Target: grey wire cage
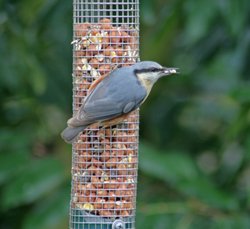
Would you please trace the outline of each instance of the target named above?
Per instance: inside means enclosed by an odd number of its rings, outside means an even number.
[[[119,125],[103,128],[96,125],[91,126],[83,132],[73,144],[72,169],[72,182],[70,212],[70,229],[130,229],[135,228],[135,219],[138,161],[138,134],[139,114],[138,110],[132,113]],[[139,60],[139,0],[73,0],[73,7],[73,114],[77,111],[82,104],[87,93],[92,90],[96,82],[104,77],[110,72],[116,68],[133,64]]]

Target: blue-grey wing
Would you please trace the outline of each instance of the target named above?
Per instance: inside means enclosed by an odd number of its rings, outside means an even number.
[[[82,120],[88,120],[89,122],[96,121],[107,120],[130,112],[138,108],[146,96],[146,89],[140,85],[136,76],[125,68],[123,69],[119,69],[115,71],[98,84],[94,90],[86,98],[84,104],[80,109],[77,119]]]

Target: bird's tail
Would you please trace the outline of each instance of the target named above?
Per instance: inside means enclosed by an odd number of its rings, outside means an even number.
[[[61,134],[61,136],[65,141],[66,142],[72,144],[70,143],[74,143],[73,142],[80,132],[82,132],[88,125],[84,126],[76,127],[68,127],[63,130]]]

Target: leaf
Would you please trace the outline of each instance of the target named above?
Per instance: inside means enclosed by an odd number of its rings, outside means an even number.
[[[60,188],[46,198],[44,198],[42,202],[38,202],[31,210],[30,212],[24,220],[23,229],[34,229],[32,228],[41,229],[64,229],[68,228],[68,218],[70,202],[70,186],[68,182],[68,185],[60,187]]]
[[[194,43],[198,41],[203,37],[206,36],[218,10],[215,2],[213,1],[209,1],[201,0],[199,1],[185,1],[184,5],[184,9],[186,16],[185,38],[185,41],[190,44],[189,45]]]
[[[36,57],[33,56],[33,57],[26,58],[26,64],[29,69],[29,71],[33,73],[32,77],[26,76],[28,77],[27,81],[29,81],[31,85],[31,86],[36,94],[39,95],[43,94],[46,88],[46,74],[44,70],[36,58]]]
[[[180,216],[174,215],[167,215],[169,216],[163,215],[150,215],[150,216],[142,214],[143,213],[138,213],[137,216],[136,224],[136,228],[145,229],[160,229],[173,228],[177,228],[176,226],[179,220]]]
[[[141,153],[139,167],[142,171],[150,175],[162,180],[166,182],[175,188],[180,192],[188,196],[197,198],[201,201],[205,202],[213,207],[217,207],[227,209],[237,209],[238,205],[237,200],[230,195],[231,194],[226,193],[215,187],[213,183],[205,176],[200,173],[197,168],[193,160],[185,153],[176,152],[172,152],[160,153],[147,144],[144,143],[140,145],[140,149]]]
[[[5,151],[0,154],[1,167],[0,168],[0,184],[2,184],[4,182],[11,180],[13,175],[18,173],[21,172],[25,164],[28,160],[28,156],[27,152],[19,151],[21,152],[16,153]]]
[[[215,219],[214,227],[212,228],[217,229],[236,229],[240,228],[245,229],[250,228],[250,222],[249,215],[243,214],[241,215],[237,215],[229,217],[219,218]]]
[[[26,134],[26,132],[29,132],[22,129],[20,128],[15,130],[15,131],[10,127],[0,128],[0,148],[1,154],[9,154],[9,152],[13,153],[15,152],[24,151],[28,151],[30,144],[30,140]],[[9,143],[13,142],[16,144],[11,144]]]
[[[49,193],[56,187],[64,181],[63,171],[60,162],[52,158],[47,158],[49,159],[37,160],[38,161],[33,160],[32,163],[27,164],[27,168],[19,174],[14,177],[3,189],[2,198],[1,202],[4,209],[12,208],[18,206],[22,204],[27,204],[32,202]]]
[[[141,9],[143,13],[142,14],[142,19],[143,23],[145,23],[147,25],[153,25],[155,23],[156,17],[154,10],[154,3],[150,0],[145,0],[144,3],[143,5],[142,3],[142,9]]]
[[[245,83],[241,85],[237,85],[239,86],[230,92],[232,93],[230,93],[233,98],[239,102],[244,103],[250,102],[250,89],[249,91],[250,86],[249,83]]]

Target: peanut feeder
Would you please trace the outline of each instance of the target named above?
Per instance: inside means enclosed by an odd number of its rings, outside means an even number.
[[[137,187],[138,145],[138,111],[135,111],[128,117],[126,121],[114,127],[100,128],[97,126],[92,126],[84,131],[73,145],[72,166],[72,183],[70,213],[70,229],[99,229],[116,229],[135,228],[136,191]],[[73,112],[75,113],[82,104],[84,98],[87,94],[89,87],[93,81],[104,75],[106,75],[115,68],[130,65],[139,60],[139,4],[138,0],[126,1],[119,2],[114,0],[105,1],[101,0],[94,0],[90,1],[84,0],[73,0],[73,39],[72,43],[73,49]]]

